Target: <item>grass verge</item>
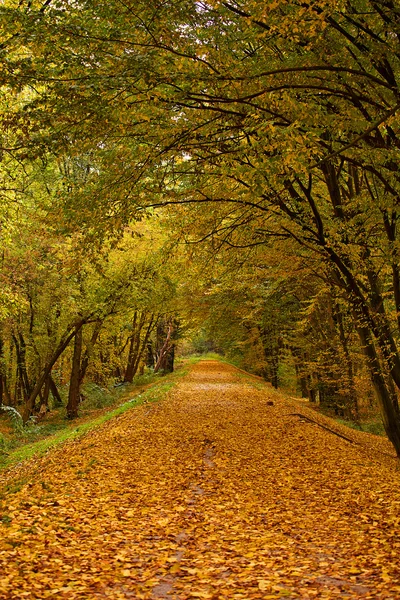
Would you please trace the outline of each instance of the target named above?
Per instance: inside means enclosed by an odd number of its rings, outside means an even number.
[[[12,448],[8,447],[6,451],[0,449],[0,469],[6,469],[14,465],[30,459],[35,456],[40,456],[53,447],[66,441],[80,437],[90,430],[99,426],[113,418],[144,403],[152,403],[161,400],[175,385],[178,379],[187,374],[187,366],[185,365],[175,372],[165,376],[157,378],[155,382],[148,384],[148,388],[141,391],[135,384],[136,393],[126,388],[119,396],[120,405],[104,409],[96,416],[89,412],[89,413],[77,421],[71,422],[64,420],[52,425],[48,424],[41,431],[41,440],[31,441],[29,431],[24,439],[19,437],[18,447]],[[197,361],[187,361],[191,364]]]
[[[386,437],[386,433],[382,421],[379,419],[358,423],[351,421],[339,418],[332,417],[339,423],[347,427],[364,432]]]
[[[328,409],[323,406],[307,402],[306,404],[307,408],[312,410],[316,413],[321,414],[335,421],[339,424],[348,428],[371,434],[385,438],[388,438],[382,422],[379,417],[366,420],[359,423],[347,419],[341,418],[336,416],[333,411]],[[269,393],[276,393],[284,397],[302,402],[302,398],[297,398],[293,397],[293,392],[280,388],[276,390],[267,382],[260,379],[257,381],[255,376],[240,369],[237,375],[238,378],[244,380],[250,385],[256,389],[261,390],[268,390]]]

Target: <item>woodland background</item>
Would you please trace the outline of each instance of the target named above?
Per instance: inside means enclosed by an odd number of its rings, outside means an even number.
[[[5,418],[29,423],[65,403],[68,418],[76,418],[85,390],[132,381],[136,374],[172,371],[175,346],[183,353],[217,351],[278,387],[282,386],[360,425],[379,416],[392,443],[400,455],[400,373],[399,138],[400,9],[391,0],[368,0],[296,2],[156,0],[17,1],[5,0],[0,5],[0,195],[0,278],[0,404]]]

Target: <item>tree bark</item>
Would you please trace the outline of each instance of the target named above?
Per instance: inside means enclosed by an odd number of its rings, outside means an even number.
[[[155,325],[154,316],[152,314],[144,336],[141,344],[140,341],[140,334],[144,324],[144,321],[136,337],[135,344],[133,338],[131,338],[128,359],[127,367],[125,375],[124,381],[132,383],[133,379],[136,374],[141,360],[148,345],[150,335]]]
[[[130,337],[128,356],[124,379],[125,382],[132,383],[136,371],[135,367],[137,358],[139,352],[140,344],[140,337],[141,331],[144,325],[145,319],[145,313],[142,314],[138,322],[138,314],[135,310],[134,318],[132,326],[132,334]]]
[[[398,457],[400,458],[400,416],[398,407],[397,399],[393,385],[391,394],[390,387],[386,380],[374,345],[372,339],[371,334],[367,328],[359,325],[357,329],[359,335],[362,347],[367,360],[367,363],[378,402],[380,407],[383,424],[386,432],[396,451]]]
[[[80,379],[81,361],[83,337],[82,332],[82,326],[76,328],[75,333],[74,349],[73,356],[69,390],[68,403],[66,409],[68,419],[72,419],[77,418],[80,398]]]
[[[0,337],[0,409],[3,404],[4,394],[6,386],[5,383],[4,360],[4,352],[3,341]]]
[[[28,375],[26,363],[26,344],[24,338],[20,332],[17,337],[14,333],[12,336],[13,339],[17,357],[18,372],[20,379],[21,383],[21,387],[25,401],[27,401],[30,395],[32,390]]]
[[[166,337],[164,343],[160,349],[158,359],[156,363],[154,369],[155,374],[160,370],[165,370],[166,358],[167,354],[171,348],[171,339],[173,328],[172,322],[169,322]]]
[[[349,393],[350,405],[352,409],[352,414],[349,415],[359,423],[360,419],[354,376],[354,368],[353,361],[351,356],[347,338],[345,332],[343,320],[343,315],[339,305],[336,304],[333,311],[333,317],[336,323],[338,330],[339,338],[345,359],[347,374]]]
[[[96,343],[101,330],[102,325],[104,321],[100,320],[96,322],[96,323],[90,340],[87,345],[80,367],[79,382],[81,386],[86,374],[90,359],[93,353],[93,349]]]
[[[49,378],[50,391],[52,395],[55,402],[55,406],[59,407],[63,406],[63,402],[56,385],[50,373],[48,380]]]

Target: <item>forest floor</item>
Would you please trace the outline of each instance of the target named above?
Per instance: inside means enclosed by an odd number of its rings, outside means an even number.
[[[0,598],[121,599],[176,599],[359,598],[400,599],[400,470],[392,448],[386,439],[349,429],[309,409],[306,404],[283,396],[225,363],[201,360],[159,403],[146,403],[120,415],[76,439],[65,442],[42,457],[10,470],[3,483],[8,485],[0,500]]]

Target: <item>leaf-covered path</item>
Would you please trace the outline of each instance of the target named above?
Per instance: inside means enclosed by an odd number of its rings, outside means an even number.
[[[29,483],[3,499],[0,551],[0,598],[103,598],[236,599],[294,598],[366,598],[395,599],[400,597],[400,477],[389,445],[365,434],[352,433],[353,444],[298,416],[299,404],[245,378],[235,368],[213,361],[204,361],[195,366],[162,403],[142,406],[128,412],[81,438],[47,454]],[[313,415],[305,407],[301,414]]]

